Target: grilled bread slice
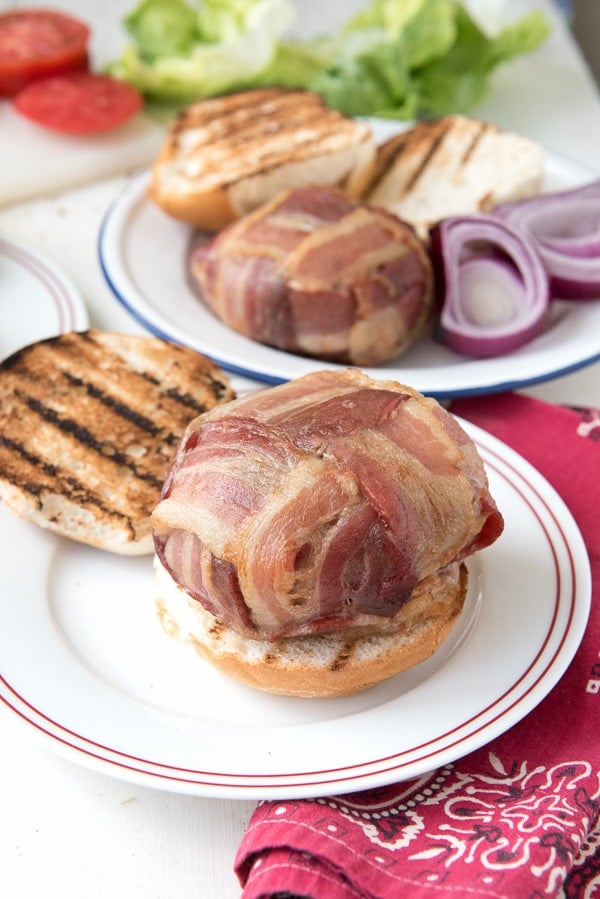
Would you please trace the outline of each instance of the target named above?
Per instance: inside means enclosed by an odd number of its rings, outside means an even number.
[[[487,210],[498,204],[538,193],[542,184],[544,164],[542,150],[539,145],[520,135],[504,131],[483,121],[458,115],[454,115],[421,123],[392,137],[379,147],[372,180],[364,196],[366,202],[386,208],[413,225],[423,238],[432,225],[448,216]]]
[[[151,553],[153,549],[150,516],[181,435],[191,418],[234,396],[229,381],[213,362],[191,350],[154,338],[91,330],[70,333],[29,345],[0,363],[0,498],[18,515],[58,534],[110,551],[126,554]]]
[[[375,157],[375,145],[370,126],[348,118],[325,106],[318,95],[311,92],[281,88],[262,88],[195,102],[184,108],[171,124],[162,147],[152,167],[149,193],[156,203],[172,216],[210,230],[217,230],[257,208],[283,190],[311,183],[334,184],[356,197],[364,189]]]

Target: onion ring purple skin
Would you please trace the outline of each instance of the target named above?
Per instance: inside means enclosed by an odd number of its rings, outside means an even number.
[[[430,250],[436,276],[436,284],[440,295],[441,309],[438,337],[457,353],[471,357],[484,358],[505,354],[530,341],[543,330],[550,302],[549,277],[533,242],[526,234],[491,214],[480,214],[448,217],[432,229]],[[503,321],[489,322],[474,320],[473,311],[477,312],[479,297],[472,295],[480,289],[481,307],[493,310],[494,295],[503,300],[501,305],[513,307]]]
[[[551,296],[555,299],[595,300],[600,299],[600,179],[581,187],[538,196],[525,200],[500,205],[494,209],[494,214],[528,233],[536,243],[540,255],[549,273]]]

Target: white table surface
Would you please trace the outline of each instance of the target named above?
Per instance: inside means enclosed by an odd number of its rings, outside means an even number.
[[[48,899],[139,899],[232,899],[241,893],[231,869],[235,852],[255,801],[198,798],[141,787],[94,772],[58,755],[2,706],[0,710],[0,895],[5,899],[32,899],[42,894]],[[591,75],[566,27],[547,2],[520,0],[506,4],[480,1],[478,5],[489,12],[508,7],[512,18],[535,6],[550,12],[556,27],[550,40],[536,52],[497,71],[491,95],[475,114],[538,140],[548,148],[600,169],[600,99]],[[141,329],[114,300],[101,274],[96,254],[97,229],[108,205],[125,183],[125,175],[62,194],[0,209],[0,237],[38,249],[63,268],[79,288],[88,306],[93,327],[137,333]],[[72,11],[94,23],[94,54],[98,61],[115,55],[123,38],[118,21],[130,3],[87,0],[51,4]],[[527,393],[553,402],[600,405],[600,363],[578,372],[528,389]],[[303,34],[325,29],[362,3],[297,0]],[[0,2],[0,10],[26,4]]]

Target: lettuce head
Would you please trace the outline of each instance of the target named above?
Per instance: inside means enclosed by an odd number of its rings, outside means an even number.
[[[112,74],[133,84],[152,100],[183,102],[257,85],[281,85],[317,91],[330,106],[346,114],[410,119],[454,113],[469,113],[489,92],[491,74],[499,64],[538,47],[549,35],[549,24],[539,10],[525,16],[492,35],[485,32],[459,0],[371,0],[335,33],[306,40],[291,40],[284,36],[296,17],[292,0],[173,0],[142,0],[123,21],[131,40],[110,70]]]

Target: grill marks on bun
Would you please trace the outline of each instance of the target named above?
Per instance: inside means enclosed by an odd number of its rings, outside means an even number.
[[[430,226],[447,216],[488,210],[499,203],[533,195],[541,189],[544,167],[542,150],[538,144],[521,135],[502,130],[484,121],[459,115],[452,115],[421,123],[392,137],[378,147],[370,184],[363,195],[366,202],[382,206],[413,225],[421,236],[425,236]]]
[[[171,146],[180,145],[180,174],[192,177],[199,175],[207,179],[213,178],[224,184],[293,160],[303,160],[320,154],[325,150],[339,149],[356,130],[353,122],[324,107],[317,95],[275,90],[263,90],[195,104],[183,111],[176,120],[170,139]]]
[[[199,227],[216,230],[259,207],[283,190],[311,183],[335,184],[357,197],[367,182],[376,151],[370,127],[326,107],[319,96],[311,92],[281,88],[262,88],[195,102],[186,107],[172,122],[163,145],[154,163],[149,191],[155,202],[170,214]]]
[[[213,363],[193,351],[155,338],[93,331],[71,333],[27,346],[0,363],[0,496],[12,510],[28,520],[70,538],[118,552],[135,554],[152,552],[150,516],[183,430],[193,417],[234,396],[227,379]]]

